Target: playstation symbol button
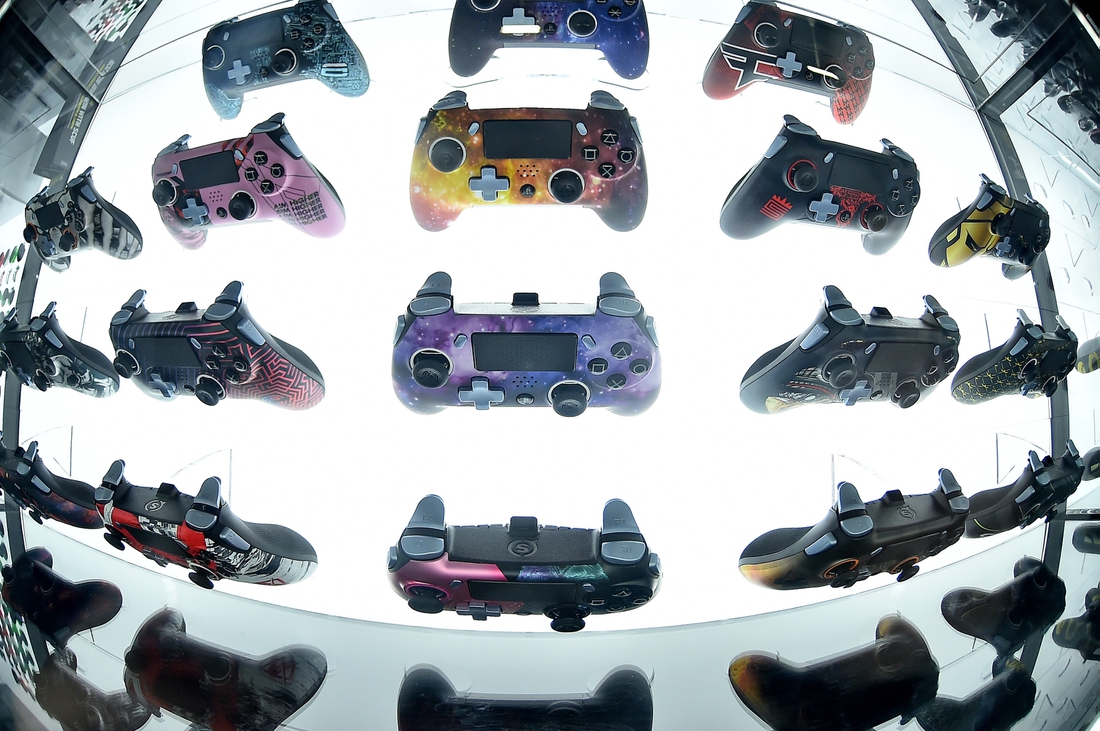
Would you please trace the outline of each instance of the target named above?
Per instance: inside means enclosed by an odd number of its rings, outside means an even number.
[[[608,146],[613,146],[618,143],[619,135],[617,131],[611,129],[602,131],[601,139],[603,143]]]
[[[602,375],[608,368],[608,362],[602,358],[597,358],[590,361],[587,366],[590,372],[595,375]]]
[[[632,352],[632,346],[626,342],[617,342],[612,346],[611,351],[612,356],[618,360],[622,360],[630,356]]]
[[[582,155],[584,160],[589,161],[594,161],[598,159],[599,153],[598,148],[591,146],[587,146],[582,149]]]
[[[552,22],[546,23],[543,27],[543,32],[547,35],[555,35],[558,29],[556,24]],[[520,397],[517,397],[517,401],[518,401]]]
[[[258,151],[254,154],[253,158],[257,165],[262,166],[267,164],[268,160],[268,156],[266,152],[262,151]]]
[[[625,164],[629,164],[633,162],[635,158],[635,150],[628,148],[622,148],[619,152],[618,156],[620,161]]]
[[[281,178],[285,173],[285,168],[280,163],[276,163],[271,166],[270,171],[271,176],[275,178]]]
[[[252,167],[246,167],[244,170],[244,176],[247,181],[251,182],[256,180],[258,176],[256,169]]]
[[[507,190],[510,186],[508,178],[496,178],[496,169],[492,166],[481,167],[480,176],[470,179],[469,184],[470,189],[481,197],[486,202],[496,201],[499,193]]]
[[[608,8],[608,16],[611,18],[616,19],[621,17],[623,12],[621,7],[616,5]]]
[[[536,188],[530,184],[524,184],[520,189],[520,195],[526,198],[530,198],[534,196],[536,192]]]
[[[272,194],[275,190],[275,185],[269,180],[264,179],[260,183],[260,189],[262,194],[268,195]]]
[[[606,178],[610,178],[614,177],[615,173],[615,169],[613,164],[609,163],[601,163],[598,169],[601,177]]]
[[[533,395],[528,393],[521,393],[516,398],[517,403],[521,405],[526,406],[533,404],[535,399]]]
[[[625,387],[627,380],[625,376],[621,374],[613,374],[607,378],[606,383],[609,388],[613,390],[617,390]]]

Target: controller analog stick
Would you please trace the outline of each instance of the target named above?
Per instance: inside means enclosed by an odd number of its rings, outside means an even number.
[[[138,372],[139,367],[137,362],[133,355],[126,351],[119,351],[113,361],[114,370],[122,377],[128,379]]]
[[[175,187],[168,179],[161,179],[153,186],[152,197],[158,206],[164,206],[173,203],[176,197]]]
[[[754,38],[763,48],[773,48],[779,43],[779,36],[776,26],[770,23],[765,22],[757,25],[754,32]]]
[[[906,381],[897,387],[892,397],[893,401],[902,409],[908,408],[915,404],[920,398],[920,392],[918,386],[912,381]]]
[[[36,371],[32,380],[35,387],[44,392],[47,391],[50,385],[50,379],[41,371]]]
[[[26,243],[32,243],[36,239],[37,235],[37,231],[33,225],[28,224],[25,228],[23,232],[23,237]]]
[[[873,232],[878,232],[884,229],[888,220],[886,213],[881,206],[873,205],[867,208],[863,213],[861,217],[862,224],[864,228]]]
[[[597,24],[595,16],[591,13],[585,10],[578,10],[571,14],[567,21],[567,27],[572,34],[578,37],[587,37],[591,35],[595,32]]]
[[[408,588],[408,593],[412,595],[408,601],[410,608],[417,612],[433,614],[442,612],[444,608],[443,598],[445,597],[445,593],[438,589],[428,586],[421,585]]]
[[[215,70],[219,68],[225,61],[225,53],[223,48],[218,45],[213,45],[203,51],[203,64],[206,69]]]
[[[849,356],[838,356],[827,363],[824,369],[824,375],[833,388],[842,389],[849,387],[855,382],[858,376],[854,361]]]
[[[493,9],[499,4],[500,0],[470,0],[472,6],[476,9],[482,11],[489,11]]]
[[[297,64],[297,60],[294,52],[289,49],[284,48],[276,52],[272,59],[271,66],[273,71],[277,74],[281,76],[287,75],[295,69]]]
[[[818,176],[817,171],[813,164],[807,161],[802,161],[793,165],[788,174],[788,181],[791,188],[798,192],[809,192],[815,189],[818,184]]]
[[[848,80],[848,75],[846,71],[836,64],[832,64],[825,69],[826,73],[823,76],[823,81],[826,86],[831,89],[836,90],[845,86]]]
[[[465,147],[459,142],[452,138],[442,138],[432,144],[429,150],[429,159],[432,165],[441,172],[448,173],[455,171],[464,163],[466,156]]]
[[[451,372],[451,368],[447,359],[440,354],[422,354],[414,360],[413,369],[413,379],[419,385],[426,388],[438,388],[444,385],[447,381]]]
[[[247,193],[242,191],[235,194],[231,199],[228,206],[229,213],[235,220],[242,221],[252,217],[256,211],[256,204],[252,197]]]
[[[1042,392],[1045,397],[1052,397],[1058,389],[1058,379],[1051,375],[1043,385]]]
[[[991,231],[994,235],[1002,237],[1008,234],[1010,230],[1010,218],[1003,213],[999,213],[995,215],[990,224]]]
[[[203,379],[195,387],[195,394],[199,401],[206,405],[211,406],[216,405],[223,395],[219,393],[219,388],[216,382],[211,380]]]
[[[61,249],[66,252],[72,251],[76,244],[76,240],[74,235],[71,230],[65,230],[60,237],[58,244]]]
[[[558,386],[553,389],[550,396],[554,411],[560,415],[568,417],[578,416],[587,409],[587,393],[584,387],[575,383],[567,383]]]
[[[549,182],[549,188],[553,197],[561,203],[567,204],[572,203],[579,199],[583,191],[584,186],[581,177],[575,172],[571,170],[561,170],[553,174]]]

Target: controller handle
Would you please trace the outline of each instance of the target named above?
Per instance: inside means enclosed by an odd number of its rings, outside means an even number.
[[[451,68],[455,74],[464,77],[472,76],[482,70],[500,45],[500,34],[493,31],[493,26],[501,21],[496,13],[491,12],[495,5],[486,11],[475,9],[468,0],[456,0],[449,32],[449,60]]]
[[[598,46],[613,71],[624,79],[636,79],[646,71],[649,54],[649,33],[647,16],[644,9],[639,9],[630,20],[624,21],[633,27],[631,32],[621,33],[621,38],[634,38],[635,42],[616,42],[609,38],[607,43],[602,43]],[[614,21],[619,24],[623,21]]]
[[[613,185],[609,186],[611,194],[609,199],[604,205],[591,208],[608,227],[619,232],[626,232],[635,229],[642,222],[647,207],[648,193],[648,183],[644,153],[640,145],[638,145],[636,166],[626,176],[615,181]],[[632,177],[641,178],[633,185],[628,185],[627,180]]]
[[[220,118],[228,120],[237,118],[243,106],[243,96],[232,96],[215,85],[207,82],[204,86],[208,100],[211,106]]]

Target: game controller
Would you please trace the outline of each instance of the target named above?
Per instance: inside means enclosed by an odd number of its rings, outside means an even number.
[[[23,233],[24,241],[34,246],[43,262],[54,271],[63,272],[69,268],[71,254],[95,248],[117,259],[130,259],[139,255],[143,245],[141,233],[134,221],[125,213],[103,198],[94,186],[91,175],[93,168],[89,167],[82,174],[70,181],[58,192],[51,194],[46,187],[27,203],[25,211],[26,228]]]
[[[1100,524],[1091,522],[1076,526],[1074,530],[1071,541],[1074,548],[1081,553],[1100,555]]]
[[[899,614],[882,618],[876,626],[875,643],[809,664],[792,664],[775,655],[755,653],[741,654],[730,663],[728,675],[734,692],[747,709],[765,724],[778,731],[830,731],[836,729],[870,729],[900,716],[902,725],[913,717],[917,709],[935,697],[938,687],[939,668],[920,632]]]
[[[241,20],[234,18],[214,25],[204,38],[202,60],[205,89],[210,104],[222,119],[236,118],[242,107],[244,94],[258,87],[274,86],[304,79],[315,79],[343,97],[358,97],[365,93],[370,83],[366,63],[354,42],[344,29],[330,3],[313,0],[300,0],[293,8],[275,10]]]
[[[635,668],[621,667],[608,673],[591,694],[522,697],[506,696],[497,697],[467,693],[459,694],[444,674],[432,667],[420,667],[406,674],[399,691],[397,718],[398,731],[464,731],[509,731],[513,729],[542,729],[560,731],[581,731],[585,729],[613,729],[617,731],[652,731],[653,708],[650,684],[647,678]]]
[[[923,297],[925,312],[918,318],[894,317],[885,307],[874,307],[868,315],[860,315],[837,287],[830,285],[824,288],[824,303],[815,323],[800,336],[770,350],[755,361],[742,379],[740,393],[741,402],[757,413],[768,414],[807,404],[840,403],[850,406],[864,400],[889,401],[903,409],[910,408],[954,370],[958,359],[958,346],[961,337],[957,324],[932,295]]]
[[[1084,603],[1086,611],[1078,617],[1069,618],[1056,622],[1051,637],[1058,646],[1068,649],[1073,649],[1079,652],[1083,661],[1100,661],[1100,588],[1090,588],[1086,594]]]
[[[1093,89],[1077,89],[1058,98],[1057,105],[1064,112],[1074,118],[1080,130],[1095,144],[1100,144],[1100,94]]]
[[[1060,315],[1056,315],[1056,328],[1051,332],[1032,322],[1023,310],[1019,308],[1017,323],[1012,334],[1006,342],[970,359],[959,368],[952,382],[951,392],[954,399],[960,403],[970,405],[982,403],[1004,395],[1017,394],[1033,398],[1053,396],[1077,361],[1078,339]]]
[[[410,200],[415,220],[425,230],[438,231],[448,228],[464,209],[484,205],[528,204],[575,205],[591,208],[608,227],[621,232],[636,228],[644,217],[648,195],[646,168],[637,122],[617,99],[605,91],[593,91],[587,109],[512,108],[508,109],[469,109],[464,91],[454,91],[436,103],[420,122],[413,154],[410,182]]]
[[[939,696],[918,710],[915,715],[923,731],[958,731],[965,728],[974,731],[1007,731],[1031,711],[1035,703],[1037,687],[1024,665],[1017,660],[1010,660],[1004,670],[983,686],[961,700],[953,698]]]
[[[112,318],[109,333],[116,352],[113,365],[118,374],[133,381],[141,390],[156,398],[170,400],[183,393],[196,396],[201,403],[212,406],[224,399],[255,399],[285,408],[298,410],[311,408],[323,399],[325,391],[323,378],[313,361],[301,350],[267,333],[253,318],[242,298],[243,283],[235,281],[230,283],[209,307],[201,310],[192,302],[184,302],[173,312],[151,313],[144,306],[146,290],[137,290]]]
[[[35,696],[39,704],[50,716],[58,721],[64,731],[136,731],[148,721],[151,714],[149,710],[133,700],[126,691],[117,691],[108,694],[77,673],[77,658],[71,650],[51,653],[41,668],[34,676]]]
[[[132,645],[125,654],[124,682],[129,694],[159,718],[165,710],[191,723],[193,728],[273,731],[306,705],[320,688],[327,674],[327,658],[318,649],[304,645],[287,646],[261,657],[246,655],[187,634],[184,617],[178,610],[167,607],[150,616],[136,632]]]
[[[449,39],[449,56],[451,69],[461,77],[472,76],[484,68],[494,53],[501,48],[550,46],[599,49],[617,75],[627,79],[636,79],[645,71],[649,55],[649,29],[643,0],[624,0],[610,3],[606,0],[560,0],[556,1],[514,0],[456,0],[451,20]]]
[[[305,157],[285,126],[283,113],[278,113],[254,127],[247,136],[190,149],[188,145],[189,135],[184,135],[158,153],[152,167],[153,196],[167,230],[186,249],[197,249],[206,242],[208,228],[248,221],[279,220],[313,237],[328,238],[342,232],[346,221],[343,205],[333,186]]]
[[[439,613],[446,609],[481,621],[504,614],[526,615],[540,613],[550,618],[553,631],[572,632],[583,629],[587,615],[614,613],[635,609],[648,603],[658,592],[661,574],[659,557],[650,551],[626,502],[613,498],[604,507],[602,531],[539,524],[535,517],[513,517],[507,525],[449,526],[444,522],[444,504],[440,497],[431,494],[421,500],[396,546],[389,549],[388,564],[391,586],[419,613]]]
[[[704,92],[713,99],[728,99],[752,83],[762,81],[780,82],[830,97],[833,116],[841,124],[852,124],[866,105],[870,91],[875,60],[871,41],[862,30],[845,24],[835,24],[778,8],[773,2],[750,0],[740,11],[734,24],[710,58],[702,82]]]
[[[888,140],[882,139],[883,151],[879,153],[821,139],[815,130],[791,115],[784,115],[784,126],[761,160],[736,183],[723,204],[719,225],[725,234],[736,239],[752,239],[768,232],[783,223],[794,221],[860,231],[864,248],[871,255],[884,255],[902,238],[920,196],[920,175],[913,158]]]
[[[879,500],[864,503],[854,485],[842,481],[838,486],[838,499],[825,518],[813,527],[775,529],[756,538],[742,552],[739,562],[740,572],[751,582],[773,589],[795,589],[819,586],[850,587],[857,582],[884,571],[897,575],[898,582],[907,580],[919,572],[918,562],[954,544],[962,537],[964,524],[969,511],[969,503],[950,470],[940,469],[938,487],[929,494],[904,495],[898,490],[887,491]]]
[[[92,580],[73,583],[53,570],[53,555],[44,547],[28,548],[9,565],[5,565],[0,571],[3,579],[2,598],[12,610],[37,627],[44,637],[56,647],[63,648],[74,634],[107,624],[119,613],[123,602],[122,594],[118,587],[106,581]]]
[[[970,499],[971,509],[965,531],[967,537],[976,538],[1003,532],[1017,527],[1023,528],[1043,516],[1052,517],[1055,508],[1075,492],[1081,481],[1085,464],[1072,440],[1067,440],[1066,449],[1056,462],[1051,455],[1041,459],[1034,450],[1029,452],[1027,465],[1014,483],[974,494]]]
[[[32,441],[25,450],[20,446],[11,451],[0,445],[0,487],[7,498],[27,511],[31,518],[40,524],[45,519],[51,519],[78,528],[98,529],[104,526],[95,505],[94,488],[86,483],[54,474],[47,468],[40,455],[37,441]]]
[[[959,632],[987,642],[999,654],[994,666],[995,675],[1005,667],[1010,657],[1023,646],[1026,639],[1033,634],[1045,632],[1061,615],[1065,608],[1066,587],[1063,581],[1040,561],[1026,556],[1016,562],[1013,569],[1014,579],[991,591],[972,588],[956,589],[945,595],[941,602],[941,613],[948,624]]]
[[[991,257],[1002,261],[1002,273],[1008,279],[1018,279],[1031,270],[1038,257],[1045,249],[1050,239],[1049,217],[1045,208],[1029,196],[1023,201],[1014,200],[1004,189],[982,173],[979,193],[971,205],[945,221],[936,231],[929,243],[929,257],[932,263],[943,268],[957,266],[976,256]]]
[[[447,406],[473,406],[480,411],[496,406],[550,406],[561,416],[577,416],[590,407],[604,407],[617,415],[637,415],[651,406],[660,392],[661,364],[654,322],[621,276],[612,272],[602,276],[596,306],[540,303],[536,293],[516,293],[511,303],[455,305],[451,293],[451,278],[443,271],[431,275],[398,320],[394,338],[392,377],[396,395],[411,411],[434,414]]]
[[[117,459],[110,467],[95,495],[96,504],[106,526],[105,540],[120,551],[128,544],[162,567],[170,563],[190,569],[189,578],[198,586],[211,590],[213,580],[227,579],[245,583],[278,586],[297,582],[311,575],[317,564],[316,552],[306,539],[294,531],[281,525],[253,523],[239,519],[221,496],[221,480],[216,477],[206,478],[194,497],[181,493],[173,484],[163,483],[157,488],[137,486],[129,482],[124,475],[125,463]]]
[[[1092,372],[1100,369],[1100,335],[1079,344],[1078,349],[1078,356],[1076,364],[1076,370],[1083,374]]]
[[[11,310],[0,325],[0,363],[9,370],[25,385],[43,391],[55,386],[66,388],[94,397],[108,397],[118,390],[119,380],[110,359],[94,348],[69,338],[61,327],[56,315],[56,302],[50,302],[43,312],[27,325],[19,325],[16,310]]]

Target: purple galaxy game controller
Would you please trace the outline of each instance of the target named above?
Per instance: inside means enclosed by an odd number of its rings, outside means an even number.
[[[925,312],[918,318],[894,317],[885,307],[874,307],[868,315],[859,314],[836,286],[825,286],[823,307],[814,324],[801,335],[765,353],[747,371],[741,383],[740,398],[747,407],[761,414],[775,413],[804,404],[841,403],[850,406],[862,400],[889,401],[904,409],[912,406],[952,372],[957,364],[960,335],[957,324],[931,294],[924,297]]]
[[[750,0],[740,11],[733,26],[710,58],[702,82],[704,92],[713,99],[728,99],[752,83],[762,81],[779,82],[831,97],[832,116],[842,124],[852,124],[867,104],[875,61],[872,44],[864,32],[854,27],[842,24],[838,25],[778,8],[773,2]]]
[[[464,91],[454,91],[436,103],[420,122],[413,154],[410,181],[410,200],[415,220],[428,231],[444,230],[468,207],[487,205],[575,205],[591,208],[611,229],[622,232],[636,228],[643,220],[648,198],[648,184],[641,137],[636,120],[618,100],[606,91],[593,91],[587,109],[514,108],[506,109],[469,109]]]
[[[171,235],[185,248],[196,249],[205,244],[208,228],[241,222],[277,219],[314,237],[326,238],[337,235],[345,226],[344,208],[338,194],[328,181],[305,157],[283,123],[284,113],[278,113],[254,127],[247,136],[190,149],[187,145],[190,135],[184,135],[161,151],[152,165],[153,198],[159,207],[162,220]]]
[[[301,410],[314,406],[323,399],[325,391],[323,378],[313,361],[301,350],[271,335],[255,322],[243,301],[241,281],[230,282],[210,307],[201,310],[192,302],[184,302],[173,312],[150,313],[144,306],[146,290],[137,290],[112,319],[109,331],[116,353],[113,364],[118,374],[130,380],[150,396],[170,400],[183,393],[197,397],[204,404],[213,406],[223,399],[256,399],[285,408]]]
[[[469,77],[483,69],[497,49],[510,47],[557,46],[576,48],[594,48],[601,51],[613,70],[624,79],[635,79],[645,71],[649,55],[649,32],[646,12],[642,0],[567,0],[563,1],[507,0],[456,0],[450,27],[449,54],[451,69],[460,76]]]
[[[658,592],[661,574],[659,557],[651,552],[626,502],[613,498],[604,507],[602,531],[539,524],[535,517],[513,517],[507,525],[449,526],[445,523],[443,500],[431,494],[421,500],[396,546],[389,548],[388,565],[392,587],[416,612],[437,613],[448,610],[482,621],[505,614],[527,615],[540,613],[550,618],[553,631],[574,632],[583,629],[587,615],[624,612],[647,604]]]
[[[784,126],[761,160],[735,184],[723,205],[720,220],[722,231],[734,239],[751,239],[766,233],[783,223],[795,221],[860,231],[865,251],[873,255],[884,255],[902,238],[920,196],[920,175],[913,158],[888,140],[882,139],[883,152],[876,152],[822,139],[815,130],[791,115],[784,115]]]
[[[410,410],[427,414],[439,412],[446,406],[473,406],[480,411],[495,406],[551,406],[561,416],[577,416],[593,405],[621,415],[637,415],[651,406],[659,394],[662,374],[655,325],[623,278],[615,273],[604,274],[600,281],[600,292],[596,305],[541,303],[536,293],[516,293],[511,303],[455,305],[451,293],[451,277],[443,271],[430,276],[398,320],[394,338],[392,377],[397,396]]]
[[[357,97],[365,93],[369,85],[369,77],[364,59],[354,42],[344,29],[330,3],[313,0],[301,0],[295,6],[241,19],[234,18],[212,26],[203,43],[203,75],[206,93],[211,105],[222,119],[237,118],[243,104],[243,94],[259,87],[274,86],[304,79],[315,79],[342,96]]]
[[[11,451],[0,445],[0,487],[7,498],[26,510],[32,519],[39,523],[44,519],[55,519],[62,523],[79,528],[96,529],[104,526],[94,502],[94,487],[84,482],[53,474],[46,466],[40,455],[37,441],[32,441],[25,450],[20,446]]]

